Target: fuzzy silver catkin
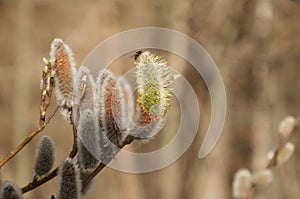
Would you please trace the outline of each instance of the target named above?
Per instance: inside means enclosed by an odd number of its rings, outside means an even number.
[[[283,148],[277,155],[276,163],[279,167],[280,166],[284,164],[290,159],[293,154],[295,147],[291,142],[287,142]]]
[[[73,162],[71,158],[66,158],[62,164],[59,170],[59,182],[58,199],[79,199],[81,195],[81,183],[79,177],[79,170],[75,164]]]
[[[271,170],[269,169],[264,169],[266,170],[259,171],[254,173],[253,176],[253,184],[258,187],[261,188],[265,187],[271,184],[273,180],[273,174]]]
[[[88,68],[84,66],[81,66],[76,74],[75,79],[74,92],[75,98],[74,96],[74,101],[75,105],[79,107],[79,111],[80,110],[90,109],[93,110],[94,106],[94,94],[96,87],[95,83],[92,77]]]
[[[104,131],[105,134],[110,141],[114,144],[118,146],[120,145],[122,140],[122,136],[121,132],[124,127],[122,126],[123,114],[121,103],[125,100],[122,99],[123,95],[118,84],[114,75],[108,70],[104,69],[104,70],[100,71],[98,75],[96,86],[95,101],[95,112],[100,125]]]
[[[126,116],[123,114],[125,113],[124,106],[125,105],[122,91],[115,78],[113,74],[109,70],[105,69],[100,71],[97,79],[96,90],[94,100],[95,113],[100,126],[102,135],[100,139],[101,143],[100,144],[102,152],[102,162],[108,162],[116,154],[122,144],[123,138],[123,133],[126,129],[124,119]]]
[[[122,95],[124,95],[120,97],[125,101],[123,102],[121,100],[121,108],[123,112],[122,112],[124,116],[124,124],[126,124],[127,125],[122,125],[126,128],[129,128],[131,120],[131,119],[134,115],[135,109],[134,93],[133,88],[130,84],[130,81],[128,80],[123,76],[117,79],[117,83],[119,86]]]
[[[23,199],[22,193],[20,189],[12,183],[8,181],[5,181],[1,188],[0,189],[0,199]]]
[[[250,189],[252,185],[252,175],[250,171],[246,169],[239,169],[241,170],[237,171],[234,177],[233,186],[233,198],[239,198],[237,199],[243,198],[245,197],[247,193]]]
[[[55,159],[55,145],[52,139],[48,136],[43,136],[40,141],[36,152],[35,159],[34,171],[36,176],[42,176],[46,174],[50,171],[53,166]]]
[[[68,120],[70,116],[70,111],[73,105],[73,91],[74,77],[76,73],[76,69],[72,51],[70,47],[64,43],[62,39],[56,38],[51,44],[50,59],[55,62],[56,72],[54,80],[55,80],[55,90],[57,102],[58,106],[60,106],[62,115]]]
[[[78,127],[78,160],[80,164],[80,166],[84,169],[94,169],[98,164],[98,158],[100,158],[99,133],[99,125],[95,115],[93,111],[89,109],[87,109],[80,113],[80,115]]]
[[[284,138],[288,138],[294,129],[296,125],[296,118],[292,116],[288,116],[282,120],[279,125],[278,130],[280,136]]]

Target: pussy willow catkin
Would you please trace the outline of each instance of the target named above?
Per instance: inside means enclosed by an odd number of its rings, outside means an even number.
[[[70,47],[64,43],[61,39],[55,38],[51,45],[50,57],[51,61],[54,61],[56,72],[54,80],[55,80],[55,91],[57,100],[57,104],[61,107],[61,112],[66,119],[69,119],[70,108],[71,109],[73,105],[73,90],[74,78],[76,71],[75,64],[72,51]]]
[[[149,123],[158,120],[165,115],[170,106],[169,102],[171,94],[171,89],[167,87],[177,78],[171,74],[171,71],[166,60],[163,59],[159,56],[146,51],[147,52],[140,53],[136,58],[135,64],[137,69],[136,73],[137,95],[137,102],[140,107],[143,118],[142,123]]]

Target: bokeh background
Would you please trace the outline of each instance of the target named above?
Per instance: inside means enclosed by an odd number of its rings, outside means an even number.
[[[38,123],[40,84],[40,77],[43,66],[41,57],[48,57],[50,43],[56,37],[60,37],[73,49],[78,66],[87,54],[100,42],[116,33],[133,28],[149,26],[165,27],[185,33],[203,45],[216,63],[223,77],[227,94],[227,116],[222,136],[212,153],[204,159],[198,159],[197,154],[209,123],[211,111],[209,93],[201,77],[186,61],[165,52],[161,52],[169,61],[172,66],[180,71],[189,81],[197,94],[201,116],[198,134],[192,145],[182,157],[170,166],[161,170],[145,174],[129,174],[106,168],[96,178],[91,189],[84,198],[89,199],[95,198],[168,199],[200,199],[231,198],[232,181],[235,172],[241,168],[248,168],[253,171],[261,170],[266,164],[266,157],[269,151],[275,148],[280,140],[277,134],[278,122],[287,115],[299,115],[300,105],[300,1],[296,0],[184,0],[149,1],[145,0],[110,1],[48,0],[0,0],[0,159],[9,153]],[[55,140],[57,153],[56,158],[56,166],[60,163],[72,148],[72,133],[70,125],[58,114],[44,132],[35,138],[25,149],[0,170],[1,181],[10,180],[21,187],[27,184],[32,179],[35,148],[40,137],[45,134],[50,135]],[[255,198],[292,199],[300,198],[300,136],[298,131],[292,141],[296,147],[295,153],[290,161],[282,167],[274,169],[275,179],[270,187],[256,192]],[[179,119],[177,101],[173,99],[168,121],[162,132],[147,144],[135,143],[126,149],[136,151],[150,151],[167,143],[175,134]],[[43,186],[25,195],[25,198],[50,198],[51,194],[57,194],[58,182],[56,178]],[[114,73],[120,75],[134,66],[129,54],[113,64],[112,69]],[[55,98],[50,107],[55,108]]]

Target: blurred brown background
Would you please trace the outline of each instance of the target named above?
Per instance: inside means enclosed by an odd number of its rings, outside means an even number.
[[[300,85],[300,1],[294,0],[185,0],[148,1],[144,0],[111,1],[47,0],[0,0],[0,158],[4,157],[17,144],[38,124],[40,75],[43,67],[41,57],[48,57],[50,42],[56,37],[60,37],[73,49],[76,62],[80,65],[87,54],[99,43],[113,34],[133,28],[148,26],[164,27],[180,31],[190,36],[204,46],[219,67],[225,83],[228,103],[227,119],[221,138],[211,154],[204,159],[198,160],[197,154],[210,119],[210,99],[204,82],[186,62],[170,55],[170,63],[180,68],[195,90],[199,99],[201,118],[198,136],[187,152],[177,161],[168,167],[158,171],[140,175],[124,173],[107,168],[96,177],[92,188],[85,198],[101,198],[162,199],[231,198],[231,186],[234,173],[239,169],[245,167],[255,171],[263,168],[266,163],[266,156],[270,149],[274,149],[278,143],[277,127],[280,120],[287,115],[299,113],[300,103],[299,89]],[[282,167],[274,169],[275,181],[266,190],[259,190],[254,198],[294,199],[299,198],[300,192],[300,135],[296,135],[292,142],[296,145],[295,154],[289,162]],[[32,179],[34,153],[39,136],[1,170],[1,180],[10,180],[22,187]],[[48,134],[55,140],[57,152],[56,166],[60,163],[70,150],[72,143],[70,126],[58,114],[42,134]],[[169,140],[176,130],[176,111],[178,107],[175,100],[169,114],[169,120],[162,133],[146,145],[135,143],[133,149],[141,150],[154,148]],[[48,198],[57,192],[57,178],[24,196],[26,198]],[[122,65],[121,61],[113,68],[115,73],[121,73],[132,66]],[[55,98],[51,106],[55,107]]]

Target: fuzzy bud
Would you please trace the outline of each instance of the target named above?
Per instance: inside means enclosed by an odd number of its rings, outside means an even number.
[[[280,122],[278,129],[278,131],[281,137],[286,138],[288,138],[294,129],[296,125],[296,118],[292,116],[289,116],[285,118]]]
[[[239,169],[241,170],[237,171],[234,177],[233,186],[233,197],[236,198],[244,198],[250,189],[252,185],[252,175],[250,171],[246,169]]]
[[[46,174],[50,171],[54,164],[55,158],[55,146],[53,140],[48,136],[43,136],[40,141],[36,152],[35,160],[35,164],[34,169],[36,176],[42,176]]]
[[[49,63],[48,59],[44,57],[45,58],[42,58],[43,63],[46,65],[50,64]]]
[[[76,106],[79,106],[79,109],[82,110],[89,109],[93,110],[94,108],[94,94],[96,87],[95,83],[92,77],[88,68],[84,66],[81,66],[76,74],[75,79],[74,93],[75,95],[74,99]]]
[[[78,126],[78,159],[80,164],[83,169],[93,169],[97,166],[99,162],[97,158],[100,157],[99,136],[99,129],[98,125],[99,125],[94,113],[89,109],[82,111],[81,113]]]
[[[270,161],[271,161],[271,160],[274,156],[274,151],[272,150],[268,152],[267,156],[267,160]]]
[[[73,55],[72,51],[69,46],[67,46],[61,39],[55,38],[51,45],[50,60],[55,60],[55,72],[51,70],[51,77],[56,77],[54,78],[55,84],[55,89],[56,93],[57,103],[61,108],[61,112],[66,119],[69,119],[70,110],[73,105],[73,91],[74,77],[76,72],[74,58],[73,60]]]
[[[117,79],[117,82],[119,86],[121,91],[123,91],[123,96],[124,97],[120,98],[124,100],[124,104],[121,104],[122,109],[125,109],[122,111],[124,114],[124,123],[128,124],[126,125],[127,129],[130,125],[129,126],[130,119],[134,116],[135,112],[135,103],[133,99],[132,101],[134,94],[133,87],[135,87],[135,85],[131,85],[130,82],[126,77],[122,76]]]
[[[46,66],[48,65],[44,66],[43,72],[46,73],[48,72],[48,66]]]
[[[0,190],[0,199],[23,199],[22,193],[20,189],[10,182],[6,181],[2,186]]]
[[[109,156],[113,157],[115,155],[110,152],[112,150],[114,154],[119,148],[122,144],[123,135],[122,132],[125,131],[125,117],[124,100],[122,90],[116,80],[114,76],[110,71],[105,69],[105,70],[100,71],[97,79],[95,97],[94,102],[95,112],[102,131],[101,131],[103,135],[101,139],[103,143],[100,143],[102,149],[104,156],[108,157]],[[105,143],[108,138],[109,144]],[[110,145],[107,147],[105,146]]]
[[[280,166],[287,162],[291,157],[293,153],[295,148],[293,144],[290,142],[289,141],[277,155],[277,159],[276,162],[278,166]]]
[[[53,70],[52,72],[51,70],[50,77],[54,78],[53,77],[55,76],[56,72]]]
[[[52,68],[55,66],[55,59],[51,59],[50,64]]]
[[[58,199],[79,199],[81,195],[81,189],[79,175],[79,171],[77,167],[73,162],[71,158],[66,158],[62,164],[59,170],[59,184]]]
[[[257,187],[261,187],[262,188],[267,186],[271,184],[273,180],[273,174],[271,170],[267,169],[266,170],[258,171],[260,172],[255,172],[253,175],[253,182]]]

